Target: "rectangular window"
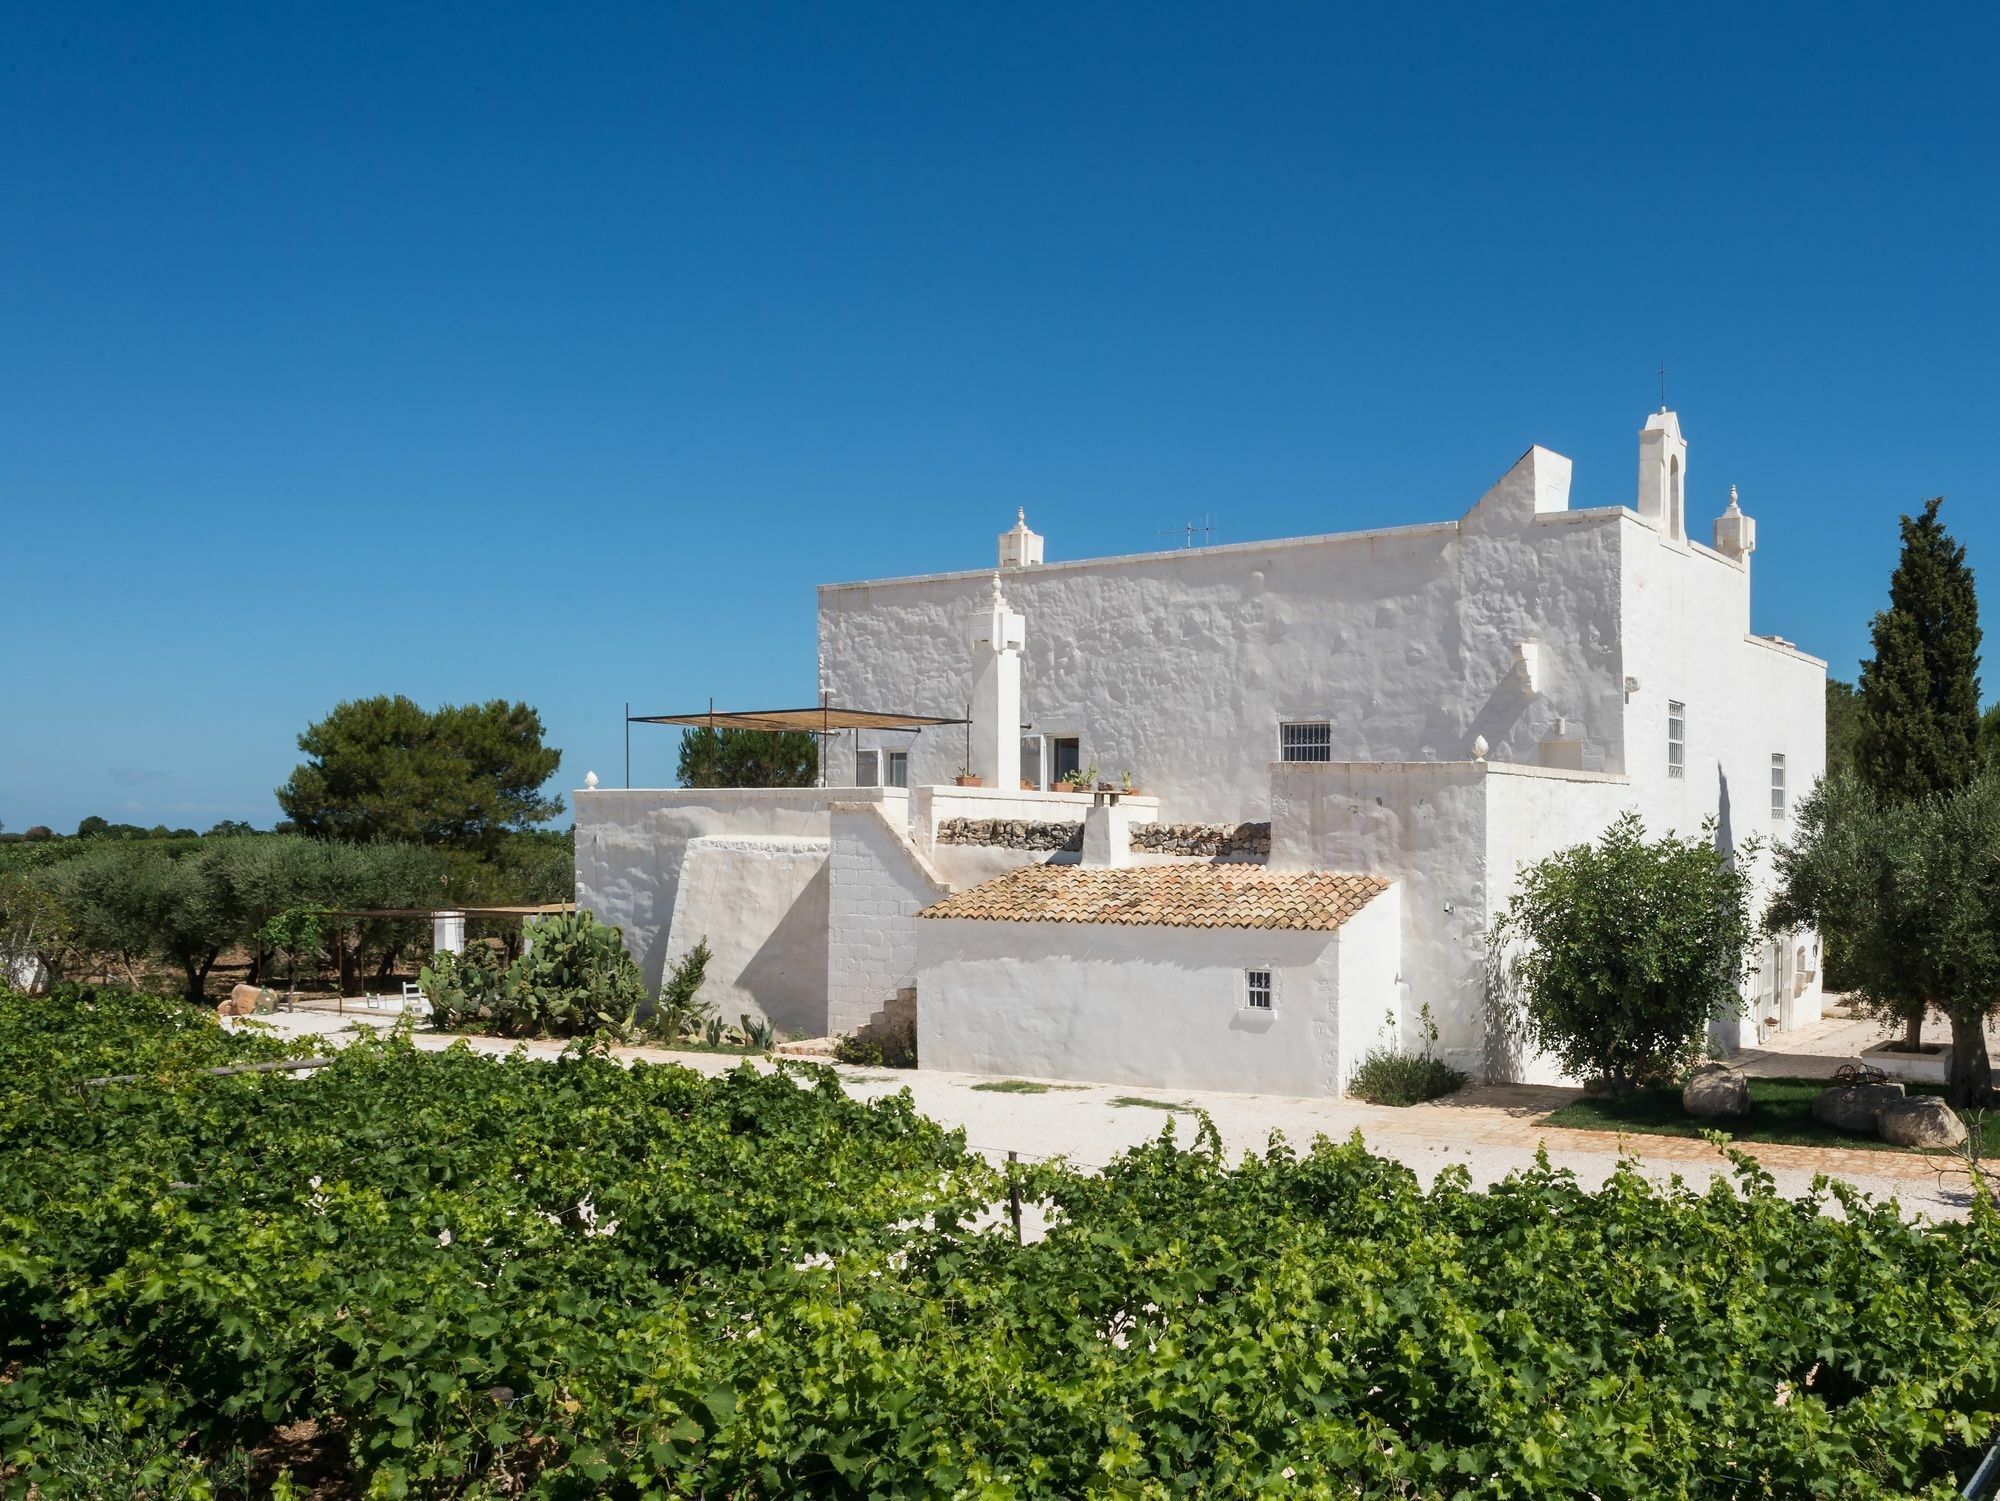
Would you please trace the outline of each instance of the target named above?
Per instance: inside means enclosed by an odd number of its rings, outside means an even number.
[[[862,787],[880,785],[880,751],[873,749],[861,749],[856,752],[856,785]]]
[[[1677,701],[1669,701],[1668,708],[1667,745],[1669,778],[1680,779],[1684,777],[1685,759],[1685,705]]]
[[[904,751],[888,751],[885,755],[885,764],[883,785],[894,787],[908,787],[908,753]]]
[[[1051,767],[1050,772],[1052,786],[1064,783],[1070,774],[1081,769],[1079,737],[1057,737],[1050,740]]]
[[[1246,998],[1249,1009],[1270,1011],[1273,1007],[1273,995],[1272,972],[1267,969],[1246,969]]]
[[[1774,753],[1771,757],[1770,785],[1771,815],[1774,820],[1783,820],[1786,816],[1786,756]]]
[[[1330,724],[1322,721],[1301,722],[1285,722],[1280,724],[1280,760],[1287,762],[1331,762]]]

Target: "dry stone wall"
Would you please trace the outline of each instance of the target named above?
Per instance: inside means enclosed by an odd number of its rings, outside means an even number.
[[[1271,852],[1272,824],[1268,821],[1231,824],[1135,824],[1130,827],[1130,844],[1134,851],[1161,854],[1229,858],[1266,858]]]
[[[1129,839],[1134,852],[1209,858],[1259,859],[1269,857],[1272,827],[1268,821],[1236,824],[1132,824]],[[1080,851],[1082,847],[1082,822],[991,819],[949,819],[938,824],[937,840],[940,844],[996,847],[1034,851]]]

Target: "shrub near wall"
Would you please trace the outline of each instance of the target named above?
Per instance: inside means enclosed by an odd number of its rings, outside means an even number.
[[[1043,1164],[1018,1180],[1055,1212],[1048,1239],[1024,1246],[982,1209],[1005,1195],[1000,1177],[900,1097],[862,1105],[824,1071],[708,1078],[576,1052],[553,1064],[360,1040],[308,1078],[168,1076],[103,1092],[74,1088],[83,1063],[32,1046],[76,1008],[0,999],[0,1249],[0,1481],[18,1495],[199,1495],[234,1450],[250,1455],[247,1495],[277,1489],[272,1429],[313,1418],[318,1461],[368,1495],[1168,1497],[1947,1497],[2000,1419],[2000,1351],[1988,1331],[2000,1290],[2000,1227],[1982,1203],[1965,1225],[1913,1225],[1853,1194],[1786,1202],[1746,1159],[1735,1191],[1656,1187],[1622,1169],[1596,1192],[1541,1164],[1483,1192],[1451,1168],[1430,1188],[1351,1141],[1224,1162],[1208,1129],[1188,1148],[1168,1134],[1094,1175]],[[131,1049],[192,1024],[156,1006],[133,1011]]]

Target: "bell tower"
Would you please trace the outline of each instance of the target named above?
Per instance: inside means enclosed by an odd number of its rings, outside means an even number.
[[[1675,413],[1663,407],[1649,418],[1639,434],[1638,512],[1670,541],[1684,542],[1686,538],[1685,509],[1687,446]]]

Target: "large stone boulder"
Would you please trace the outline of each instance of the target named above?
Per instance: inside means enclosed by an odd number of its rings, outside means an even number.
[[[1952,1148],[1964,1144],[1968,1132],[1962,1121],[1943,1100],[1934,1096],[1917,1096],[1889,1102],[1879,1112],[1877,1130],[1884,1141],[1903,1146]]]
[[[1683,1105],[1687,1115],[1705,1119],[1746,1115],[1750,1107],[1750,1095],[1746,1079],[1739,1070],[1719,1062],[1704,1062],[1691,1071],[1683,1089]]]
[[[1830,1087],[1814,1099],[1813,1114],[1816,1119],[1844,1131],[1872,1135],[1877,1129],[1877,1122],[1886,1105],[1905,1098],[1905,1086],[1899,1082],[1885,1082]]]

